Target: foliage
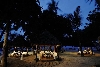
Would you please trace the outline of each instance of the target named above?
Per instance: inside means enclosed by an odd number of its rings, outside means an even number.
[[[95,6],[100,7],[100,0],[95,0]],[[90,4],[92,1],[94,1],[94,0],[86,0],[86,1],[90,1]]]
[[[11,27],[12,22],[14,25],[14,30],[16,30],[20,27],[22,26],[23,29],[28,32],[29,28],[27,31],[27,28],[24,26],[29,23],[30,24],[32,24],[34,22],[38,22],[37,19],[38,21],[37,17],[38,18],[41,11],[41,7],[36,3],[37,1],[36,0],[26,1],[23,0],[19,1],[21,0],[14,1],[10,0],[12,1],[0,1],[0,22],[1,26],[0,26],[2,30],[5,30],[2,32],[5,32],[4,40],[3,51],[3,56],[2,60],[3,62],[2,63],[3,67],[7,67],[7,46],[8,46],[7,42],[9,34],[9,32],[12,30]],[[23,43],[22,41],[21,45]],[[5,27],[4,25],[5,23]]]
[[[100,22],[99,24],[100,20],[99,22],[100,13],[99,10],[98,12],[96,8],[95,10],[91,11],[91,14],[90,12],[87,18],[91,23],[89,25],[86,29],[88,33],[88,34],[90,37],[88,38],[90,38],[94,41],[96,41],[98,36],[99,36],[100,32],[99,34],[100,26]]]
[[[67,14],[67,16],[59,15],[57,13],[58,10],[61,10],[58,7],[58,3],[60,3],[53,0],[49,3],[48,4],[48,8],[42,12],[41,9],[40,5],[39,4],[39,0],[37,3],[36,0],[30,1],[21,1],[17,0],[19,1],[10,1],[6,2],[4,1],[0,2],[0,28],[2,31],[1,38],[3,34],[6,28],[5,28],[7,23],[9,23],[9,35],[11,40],[13,41],[16,36],[17,38],[17,35],[15,34],[11,34],[10,30],[16,30],[21,27],[24,31],[24,38],[26,38],[26,41],[33,43],[36,43],[40,42],[39,40],[43,39],[39,36],[43,36],[40,34],[42,33],[46,30],[48,31],[55,36],[58,40],[64,44],[73,44],[77,44],[79,39],[80,39],[82,43],[89,41],[90,43],[92,40],[96,40],[100,33],[99,32],[100,27],[99,26],[99,11],[98,13],[99,8],[97,8],[92,12],[89,14],[88,19],[91,23],[90,25],[83,30],[79,30],[79,28],[82,24],[81,21],[82,19],[80,6],[79,5],[73,13],[74,14]],[[64,37],[67,33],[68,36]],[[11,27],[12,25],[13,23],[13,28]],[[80,38],[76,37],[79,36]],[[98,31],[95,30],[99,29],[98,30]],[[44,37],[46,36],[44,35],[43,35]],[[44,40],[45,42],[45,39]],[[73,43],[72,42],[73,40]]]
[[[49,11],[53,12],[57,14],[57,10],[61,10],[58,8],[58,4],[59,2],[54,1],[56,0],[51,0],[51,3],[48,3],[48,11]]]
[[[79,5],[74,12],[73,14],[68,14],[67,17],[69,19],[72,26],[73,31],[74,31],[78,30],[80,26],[82,23],[81,22],[82,18],[80,12],[81,14],[80,7]]]

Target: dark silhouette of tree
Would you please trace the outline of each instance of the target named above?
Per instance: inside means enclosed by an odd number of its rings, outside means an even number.
[[[81,38],[79,37],[81,37],[79,33],[80,30],[79,29],[80,25],[82,24],[81,21],[82,18],[80,12],[81,14],[80,7],[79,5],[74,12],[73,14],[68,14],[67,17],[67,19],[68,17],[72,26],[73,32],[74,34],[74,32],[78,34],[74,35],[78,37],[76,37],[76,38],[78,41],[80,48],[81,52],[81,56],[83,56],[82,45],[80,40]],[[74,36],[73,37],[75,38]],[[75,41],[74,40],[74,42],[75,42]]]
[[[49,32],[49,31],[46,30],[42,32],[39,37],[40,42],[37,44],[48,45],[46,44],[51,45],[57,45],[62,43],[54,36],[54,35]]]
[[[87,39],[86,38],[86,42],[89,42],[90,43],[89,46],[93,46],[97,47],[99,46],[92,43],[98,40],[97,39],[100,35],[100,31],[99,33],[100,27],[100,22],[99,24],[100,20],[99,22],[100,13],[98,9],[98,7],[96,8],[92,11],[90,11],[88,15],[87,20],[90,21],[90,22],[86,28],[84,30],[85,34],[83,35],[86,35]]]
[[[95,0],[95,5],[99,7],[100,7],[100,0]],[[90,2],[90,3],[94,0],[85,0]]]
[[[28,24],[30,24],[31,28],[30,30],[32,30],[33,24],[31,24],[37,22],[38,19],[36,18],[38,18],[41,11],[41,8],[38,4],[36,0],[29,1],[25,1],[21,0],[22,1],[16,0],[18,1],[0,1],[0,22],[1,26],[0,27],[3,28],[1,29],[5,31],[5,34],[3,48],[3,56],[2,61],[3,61],[2,65],[3,67],[7,67],[7,55],[6,57],[7,53],[7,43],[9,32],[11,29],[11,24],[14,23],[14,30],[17,30],[20,26],[21,28],[21,25],[24,30],[26,34],[27,34],[27,33],[29,29],[27,31],[26,23],[28,27]],[[3,26],[5,23],[5,27]]]
[[[51,3],[48,3],[48,10],[57,14],[57,10],[61,10],[58,8],[58,4],[59,2],[54,1],[56,0],[51,0]]]
[[[98,43],[100,43],[100,35],[98,38]]]
[[[74,27],[76,28],[72,28],[76,30],[79,42],[80,49],[81,53],[81,56],[84,56],[82,49],[82,44],[80,40],[81,38],[79,33],[77,32],[79,32],[79,28],[81,24],[81,20],[82,18],[80,14],[81,13],[80,8],[80,7],[79,5],[76,9],[76,11],[74,11],[74,17],[75,17],[73,21],[74,23],[73,27]]]
[[[25,36],[19,35],[15,38],[14,38],[13,42],[12,40],[13,46],[19,47],[28,46],[25,44],[26,42],[24,38],[24,37]]]
[[[72,33],[71,23],[69,22],[70,20],[64,16],[60,15],[57,15],[57,10],[59,10],[58,6],[57,8],[58,2],[56,2],[53,0],[52,1],[52,2],[48,4],[48,9],[44,10],[41,16],[41,23],[43,27],[43,28],[47,30],[51,33],[59,40],[63,43],[64,43],[64,38],[65,40],[64,36],[65,33],[66,35],[66,33],[70,35],[71,31]],[[65,42],[66,42],[67,41],[65,41]]]
[[[99,36],[100,32],[99,33],[100,27],[100,22],[99,24],[100,20],[99,22],[100,12],[96,10],[93,10],[90,14],[89,13],[87,18],[89,22],[90,20],[90,23],[88,27],[85,29],[88,29],[89,34],[92,40],[92,41],[96,41],[98,36]]]

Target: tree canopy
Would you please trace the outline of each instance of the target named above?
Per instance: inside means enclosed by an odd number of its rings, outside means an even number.
[[[3,35],[6,28],[7,23],[9,23],[9,35],[10,39],[14,40],[18,35],[17,36],[15,32],[15,34],[11,34],[11,31],[14,30],[18,30],[18,28],[22,27],[23,32],[24,30],[24,35],[23,35],[25,40],[29,42],[39,42],[39,38],[41,34],[42,33],[44,33],[42,32],[46,30],[48,31],[56,37],[61,43],[66,44],[71,44],[71,41],[73,41],[77,42],[77,36],[76,38],[77,34],[76,34],[78,31],[81,38],[82,41],[84,39],[85,41],[82,42],[85,42],[87,40],[86,39],[91,41],[93,40],[97,40],[95,39],[99,36],[99,11],[96,10],[100,8],[97,8],[89,13],[88,17],[87,18],[91,23],[83,30],[79,30],[79,28],[82,24],[81,21],[82,19],[81,10],[80,6],[76,7],[76,10],[71,14],[67,14],[66,16],[60,15],[57,14],[57,11],[60,10],[58,6],[59,2],[57,2],[53,0],[49,3],[48,4],[48,8],[42,12],[41,5],[40,7],[40,2],[35,0],[30,1],[26,2],[28,1],[22,1],[24,0],[20,1],[19,0],[17,1],[10,1],[6,2],[4,1],[0,2],[0,23],[1,35],[1,39]],[[95,30],[97,30],[98,28],[98,31]],[[88,37],[90,38],[85,38]],[[73,44],[75,44],[74,42]],[[96,33],[98,34],[95,34]]]

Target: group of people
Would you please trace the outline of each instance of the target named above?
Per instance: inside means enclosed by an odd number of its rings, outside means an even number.
[[[89,48],[86,49],[86,47],[84,51],[83,49],[83,53],[86,54],[94,54],[94,52]],[[81,54],[81,51],[79,50],[78,54]]]

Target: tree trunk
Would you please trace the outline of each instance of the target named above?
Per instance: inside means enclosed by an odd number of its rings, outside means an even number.
[[[27,49],[27,56],[28,54],[28,47]]]
[[[10,24],[9,21],[6,25],[6,28],[4,37],[3,50],[2,63],[2,67],[7,67],[7,61],[8,49],[7,44],[8,36]]]
[[[80,42],[80,45],[81,57],[85,56],[84,55],[82,50],[82,46]]]
[[[36,46],[36,63],[37,61],[37,44]]]
[[[32,46],[33,55],[35,55],[34,47]]]
[[[9,32],[5,31],[4,41],[3,46],[3,52],[2,63],[2,67],[7,67],[7,45],[8,33]]]

